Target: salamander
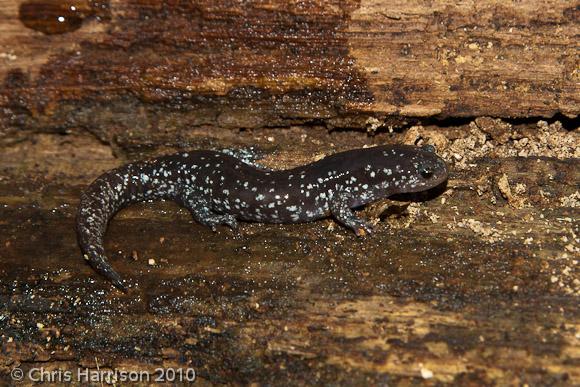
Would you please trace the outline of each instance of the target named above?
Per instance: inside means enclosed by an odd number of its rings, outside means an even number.
[[[238,229],[238,220],[269,223],[293,223],[308,222],[330,216],[359,236],[372,231],[371,225],[354,214],[353,209],[394,194],[424,191],[445,182],[448,174],[445,162],[437,156],[432,146],[418,147],[403,145],[384,145],[337,153],[303,166],[285,170],[269,170],[257,167],[230,155],[218,151],[200,150],[174,154],[128,164],[102,174],[82,193],[76,223],[78,241],[84,257],[94,269],[123,291],[127,290],[120,276],[107,261],[103,241],[109,220],[121,209],[133,203],[156,200],[172,200],[188,210],[196,221],[215,230],[220,224]]]

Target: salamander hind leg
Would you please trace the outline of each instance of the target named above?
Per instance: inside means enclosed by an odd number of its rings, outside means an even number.
[[[349,197],[345,195],[338,195],[330,202],[330,209],[332,214],[337,221],[344,226],[350,229],[358,236],[362,236],[372,233],[373,229],[372,225],[366,221],[356,216],[349,205]]]
[[[237,231],[239,227],[236,219],[233,215],[227,214],[216,214],[212,212],[212,213],[205,215],[202,217],[198,217],[194,214],[194,218],[200,223],[212,229],[212,231],[216,231],[217,226],[221,225],[225,225],[231,228],[232,230]]]
[[[210,228],[215,232],[218,225],[225,225],[229,227],[233,230],[238,230],[238,224],[236,218],[230,214],[216,214],[211,208],[208,201],[190,193],[186,193],[178,198],[178,202],[184,207],[189,210],[195,220],[199,223]]]

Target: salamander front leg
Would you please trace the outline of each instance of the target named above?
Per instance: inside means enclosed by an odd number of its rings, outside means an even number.
[[[211,209],[207,200],[202,199],[195,195],[186,193],[180,197],[178,201],[181,205],[189,210],[195,220],[199,223],[212,229],[212,231],[216,231],[217,226],[222,225],[228,225],[232,230],[237,231],[239,226],[235,217],[229,214],[217,214]]]
[[[350,197],[346,195],[340,195],[340,194],[331,201],[330,206],[331,213],[338,222],[344,226],[350,229],[358,236],[364,236],[366,232],[368,234],[372,233],[372,225],[364,220],[356,216],[349,206]]]

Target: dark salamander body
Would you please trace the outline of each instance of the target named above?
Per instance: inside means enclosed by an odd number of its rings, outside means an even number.
[[[161,199],[172,200],[189,210],[196,221],[213,229],[220,224],[236,229],[238,220],[272,223],[295,223],[312,221],[332,215],[338,222],[360,235],[371,231],[370,225],[355,215],[351,209],[395,194],[423,191],[443,183],[447,178],[447,169],[443,160],[436,155],[430,145],[422,148],[402,145],[395,145],[353,150],[332,155],[310,164],[287,170],[270,171],[257,168],[225,153],[214,151],[195,151],[160,157],[152,160],[132,163],[105,173],[96,179],[82,195],[77,218],[77,229],[79,244],[86,260],[99,272],[124,291],[124,283],[107,261],[103,245],[103,240],[108,223],[117,211],[133,203]]]

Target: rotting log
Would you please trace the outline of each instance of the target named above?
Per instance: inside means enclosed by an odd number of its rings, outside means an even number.
[[[364,1],[239,3],[235,2],[127,1],[71,2],[80,13],[52,5],[45,12],[64,21],[38,20],[22,2],[0,0],[0,319],[0,382],[10,382],[14,369],[64,372],[82,370],[125,370],[154,372],[156,368],[195,369],[199,383],[326,384],[344,385],[428,383],[510,385],[579,385],[580,280],[578,275],[580,186],[580,141],[575,117],[579,111],[577,40],[579,9],[569,2],[433,2],[429,3]],[[377,233],[359,239],[330,220],[300,225],[243,224],[239,236],[221,228],[216,234],[194,223],[186,212],[171,203],[142,204],[123,211],[112,221],[105,244],[113,265],[131,285],[130,293],[120,294],[81,259],[74,232],[74,217],[80,192],[97,175],[125,162],[188,148],[255,147],[268,167],[286,168],[341,150],[382,143],[435,144],[452,171],[447,187],[423,197],[401,197],[369,207],[363,215],[377,223]],[[567,123],[535,121],[556,114]],[[437,124],[437,118],[477,117]],[[482,115],[523,118],[519,121],[496,120]],[[389,125],[405,127],[392,133],[380,128]],[[424,126],[403,124],[423,119]]]
[[[580,10],[572,1],[532,1],[500,4],[495,1],[462,2],[438,1],[427,3],[377,0],[357,1],[258,2],[202,1],[69,1],[55,7],[53,0],[1,1],[0,6],[0,119],[3,129],[49,131],[87,130],[105,141],[123,140],[127,133],[144,138],[168,132],[174,137],[194,127],[245,128],[284,126],[316,122],[331,128],[398,125],[418,117],[551,117],[559,113],[574,119],[580,111],[578,44]],[[34,5],[43,4],[38,20],[34,19]],[[73,3],[77,13],[65,8]]]
[[[424,202],[394,202],[370,207],[363,215],[377,222],[376,233],[361,239],[329,220],[301,225],[242,224],[239,236],[224,228],[215,233],[194,223],[187,212],[170,203],[142,204],[123,211],[112,221],[105,244],[113,265],[131,285],[130,293],[121,294],[83,262],[74,236],[74,216],[80,191],[96,175],[121,163],[108,147],[87,136],[40,134],[3,148],[0,154],[0,376],[8,382],[15,367],[27,372],[41,367],[58,372],[116,370],[154,373],[157,368],[195,369],[199,382],[286,384],[405,384],[422,380],[452,384],[577,385],[579,350],[578,210],[580,203],[579,132],[563,130],[558,123],[515,127],[497,120],[481,119],[462,127],[416,127],[399,134],[380,133],[374,137],[351,131],[329,133],[316,127],[246,131],[232,135],[230,130],[193,133],[213,146],[257,147],[264,155],[262,163],[278,169],[310,161],[326,153],[385,142],[435,142],[451,167],[451,176],[444,194]],[[140,158],[172,150],[166,148],[134,157]]]

